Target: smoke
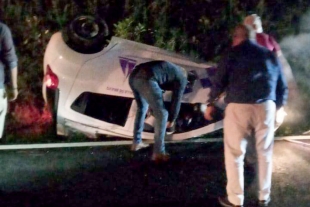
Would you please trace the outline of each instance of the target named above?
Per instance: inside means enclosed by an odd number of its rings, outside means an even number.
[[[300,29],[301,27],[302,32],[307,33],[309,33],[310,31],[310,9],[306,14],[302,16],[300,24]]]
[[[288,61],[291,67],[295,82],[296,88],[290,87],[294,90],[290,90],[291,96],[288,103],[290,113],[289,114],[288,118],[290,122],[294,122],[305,121],[307,117],[309,119],[310,112],[308,101],[310,101],[309,96],[310,98],[310,46],[310,10],[301,18],[300,27],[300,34],[296,35],[292,35],[284,38],[280,43],[282,51],[284,55]]]

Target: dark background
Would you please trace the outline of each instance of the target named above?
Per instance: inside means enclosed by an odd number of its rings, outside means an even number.
[[[256,13],[262,17],[264,31],[273,35],[279,42],[287,36],[298,37],[303,31],[300,23],[302,18],[307,12],[310,2],[305,0],[275,0],[271,1],[239,0],[197,0],[193,1],[159,0],[145,1],[135,0],[2,0],[0,6],[0,19],[11,28],[19,59],[19,82],[20,94],[16,103],[10,103],[10,114],[8,118],[7,130],[9,134],[17,130],[32,127],[40,133],[40,129],[35,128],[51,121],[48,112],[44,111],[44,104],[41,93],[43,74],[43,57],[46,46],[52,34],[64,28],[71,19],[81,14],[89,14],[102,18],[107,22],[110,33],[109,38],[113,35],[152,45],[187,55],[205,61],[217,62],[220,56],[230,44],[230,32],[235,25],[241,22],[246,15]],[[283,135],[299,134],[310,129],[308,104],[299,109],[304,118],[283,126],[277,133]],[[294,74],[298,77],[308,77],[309,63],[305,64],[297,55],[289,55],[288,59],[293,69]],[[309,95],[308,79],[302,80],[298,78],[296,83],[299,85],[303,102],[307,104]]]

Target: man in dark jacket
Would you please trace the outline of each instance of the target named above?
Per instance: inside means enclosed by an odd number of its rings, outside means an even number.
[[[224,149],[227,180],[227,188],[226,186],[227,197],[219,198],[219,201],[222,206],[243,206],[244,200],[244,170],[243,165],[248,139],[255,139],[256,145],[258,168],[258,178],[259,182],[258,191],[258,202],[259,206],[268,206],[270,199],[271,182],[272,172],[272,159],[274,139],[274,126],[276,110],[286,104],[288,92],[287,85],[281,70],[281,67],[274,53],[252,41],[255,37],[255,33],[250,27],[243,25],[238,25],[234,31],[232,48],[228,53],[221,61],[214,79],[215,80],[210,93],[209,105],[205,113],[205,118],[211,121],[214,108],[212,104],[224,90],[226,93],[225,102],[228,104],[225,110],[224,127]],[[254,132],[254,137],[250,135]]]
[[[149,145],[142,143],[141,134],[143,130],[145,116],[149,105],[152,110],[155,119],[155,130],[154,141],[155,141],[152,160],[157,161],[165,161],[169,159],[169,157],[165,150],[164,140],[166,131],[166,128],[173,128],[180,109],[181,101],[187,82],[187,72],[182,68],[172,63],[164,61],[153,61],[145,63],[136,66],[129,78],[129,83],[134,95],[138,107],[135,120],[134,131],[134,141],[131,150],[136,151]],[[163,90],[172,90],[171,106],[169,112],[166,110],[163,99]]]

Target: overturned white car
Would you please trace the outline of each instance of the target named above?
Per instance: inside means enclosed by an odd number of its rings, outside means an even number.
[[[128,84],[128,77],[135,65],[152,60],[164,60],[172,62],[183,67],[192,74],[183,97],[179,116],[176,122],[176,132],[166,138],[172,140],[181,140],[195,137],[212,132],[222,127],[223,112],[219,110],[214,121],[210,122],[204,119],[201,110],[207,99],[211,83],[210,78],[216,69],[210,64],[196,62],[187,57],[173,53],[151,46],[116,37],[112,37],[109,43],[105,46],[106,27],[105,23],[92,17],[86,16],[80,16],[70,23],[66,31],[59,32],[53,35],[46,49],[44,60],[44,70],[43,95],[53,112],[57,134],[66,136],[72,131],[81,132],[92,138],[102,135],[110,135],[118,137],[132,138],[136,107],[132,92]],[[143,139],[153,139],[152,116],[147,114]],[[163,94],[167,105],[169,105],[170,91]]]

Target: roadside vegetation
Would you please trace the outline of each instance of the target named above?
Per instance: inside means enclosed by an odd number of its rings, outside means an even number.
[[[0,6],[0,20],[9,25],[12,31],[19,59],[19,84],[20,92],[18,100],[10,105],[10,113],[7,124],[7,137],[12,137],[18,132],[27,131],[27,133],[19,133],[21,137],[27,137],[31,134],[46,134],[48,126],[52,123],[50,113],[45,109],[41,92],[43,73],[43,57],[46,46],[52,34],[64,28],[69,20],[80,14],[89,14],[98,16],[104,19],[108,23],[111,37],[113,35],[148,44],[187,55],[205,61],[216,62],[230,43],[230,33],[234,26],[250,13],[257,13],[262,17],[264,30],[277,38],[278,42],[288,37],[292,39],[300,36],[303,30],[301,21],[307,13],[306,8],[309,8],[310,2],[305,0],[294,1],[290,0],[261,1],[245,0],[227,0],[223,1],[209,0],[182,1],[162,0],[147,1],[135,0],[8,0],[2,0]],[[305,51],[302,58],[288,46],[282,48],[293,70],[298,85],[302,103],[309,103],[309,58],[304,54],[310,54]],[[278,135],[286,135],[299,134],[310,129],[310,112],[308,104],[302,104],[298,106],[301,116],[297,119],[284,124],[277,132]]]

